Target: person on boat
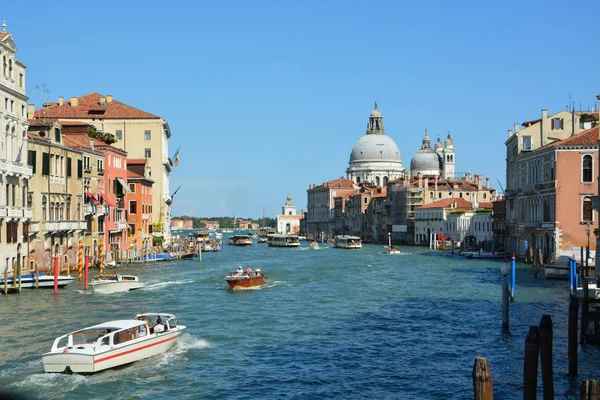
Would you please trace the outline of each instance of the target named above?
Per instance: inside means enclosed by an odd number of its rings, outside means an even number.
[[[252,277],[252,270],[251,268],[247,268],[246,273],[249,277]]]
[[[256,276],[260,276],[261,275],[261,271],[260,268],[256,268],[255,273]]]
[[[154,327],[154,332],[156,333],[165,331],[164,330],[164,324],[163,326],[162,321],[160,317],[161,316],[158,316],[156,322],[155,326]]]
[[[238,276],[242,276],[243,274],[243,269],[241,265],[237,267],[236,274]]]

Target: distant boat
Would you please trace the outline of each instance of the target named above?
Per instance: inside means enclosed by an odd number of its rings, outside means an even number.
[[[114,274],[104,274],[99,276],[90,283],[90,287],[96,292],[104,293],[123,292],[130,291],[143,288],[144,284],[139,280],[137,276],[129,275],[123,275],[116,273]]]
[[[252,237],[249,235],[232,235],[229,239],[229,245],[234,246],[251,246],[253,242]]]
[[[554,262],[550,263],[544,265],[544,274],[547,279],[569,280],[570,273],[570,269],[569,265],[570,261],[570,257],[562,255],[558,257]]]
[[[270,247],[297,247],[301,245],[299,241],[298,236],[294,235],[280,234],[272,234],[268,236],[267,242]]]
[[[354,236],[344,235],[334,237],[334,245],[336,248],[351,249],[358,249],[362,248],[362,243],[360,237]]]
[[[237,271],[229,273],[225,278],[228,285],[233,289],[237,287],[245,287],[243,288],[259,286],[267,283],[268,279],[261,271],[258,267],[253,273],[250,269],[244,271],[239,267]]]

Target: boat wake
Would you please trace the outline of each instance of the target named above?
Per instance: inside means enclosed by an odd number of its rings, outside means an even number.
[[[165,287],[173,285],[179,285],[192,283],[195,281],[191,280],[184,280],[180,281],[173,281],[159,282],[147,285],[143,288],[139,290],[149,291],[160,290],[164,288]]]
[[[153,368],[161,368],[174,362],[179,362],[182,358],[186,358],[187,353],[191,350],[210,348],[213,346],[209,342],[203,339],[197,338],[190,334],[185,333],[180,336],[176,347],[173,351],[169,351],[163,354],[161,360]]]
[[[22,380],[14,382],[6,386],[7,389],[16,389],[21,391],[50,394],[56,392],[56,395],[63,393],[67,393],[75,389],[81,385],[85,385],[89,384],[89,377],[82,375],[72,374],[74,375],[54,374],[40,373],[29,375]]]

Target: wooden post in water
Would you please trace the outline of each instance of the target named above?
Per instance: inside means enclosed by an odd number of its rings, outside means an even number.
[[[600,386],[596,380],[582,380],[580,388],[580,395],[579,400],[600,400]]]
[[[526,338],[524,358],[524,368],[523,373],[524,379],[523,383],[524,387],[523,398],[525,400],[536,400],[537,384],[538,364],[540,344],[540,332],[538,326],[531,326]]]
[[[22,268],[20,264],[20,262],[17,263],[17,264],[19,268],[18,274],[19,272],[18,281],[18,292],[21,293],[22,291]]]
[[[7,295],[8,291],[8,267],[7,265],[4,271],[4,294]]]
[[[35,288],[38,289],[39,287],[39,267],[37,259],[35,261]]]
[[[483,357],[476,357],[475,363],[474,363],[472,375],[474,391],[474,400],[493,400],[493,378],[489,366],[488,360]]]
[[[553,373],[553,362],[552,358],[553,338],[553,323],[550,315],[543,315],[539,325],[540,335],[540,354],[543,389],[543,400],[554,400]]]
[[[585,344],[585,336],[588,325],[589,313],[589,295],[588,278],[583,276],[582,281],[583,298],[581,304],[581,315],[580,340],[580,344]]]
[[[509,302],[510,294],[508,285],[507,276],[510,272],[510,268],[506,262],[501,266],[501,273],[504,278],[502,285],[502,330],[506,332],[509,330]]]
[[[572,296],[570,300],[569,308],[568,321],[568,359],[569,365],[568,370],[569,375],[573,376],[577,376],[578,372],[577,359],[578,356],[577,351],[577,332],[578,316],[579,302],[576,296]]]

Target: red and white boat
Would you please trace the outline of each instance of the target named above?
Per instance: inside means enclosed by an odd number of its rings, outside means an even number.
[[[229,239],[229,245],[234,246],[250,246],[253,244],[253,240],[251,235],[232,235]]]
[[[49,373],[67,373],[89,374],[130,363],[166,352],[175,344],[177,339],[186,327],[179,324],[174,315],[163,313],[138,314],[134,319],[111,321],[89,327],[58,337],[54,342],[50,351],[42,355],[44,370]]]
[[[237,271],[230,273],[225,277],[225,279],[229,286],[233,289],[238,288],[236,287],[246,288],[258,286],[266,284],[268,282],[268,278],[257,268],[254,272],[250,269],[243,271],[239,266]]]

